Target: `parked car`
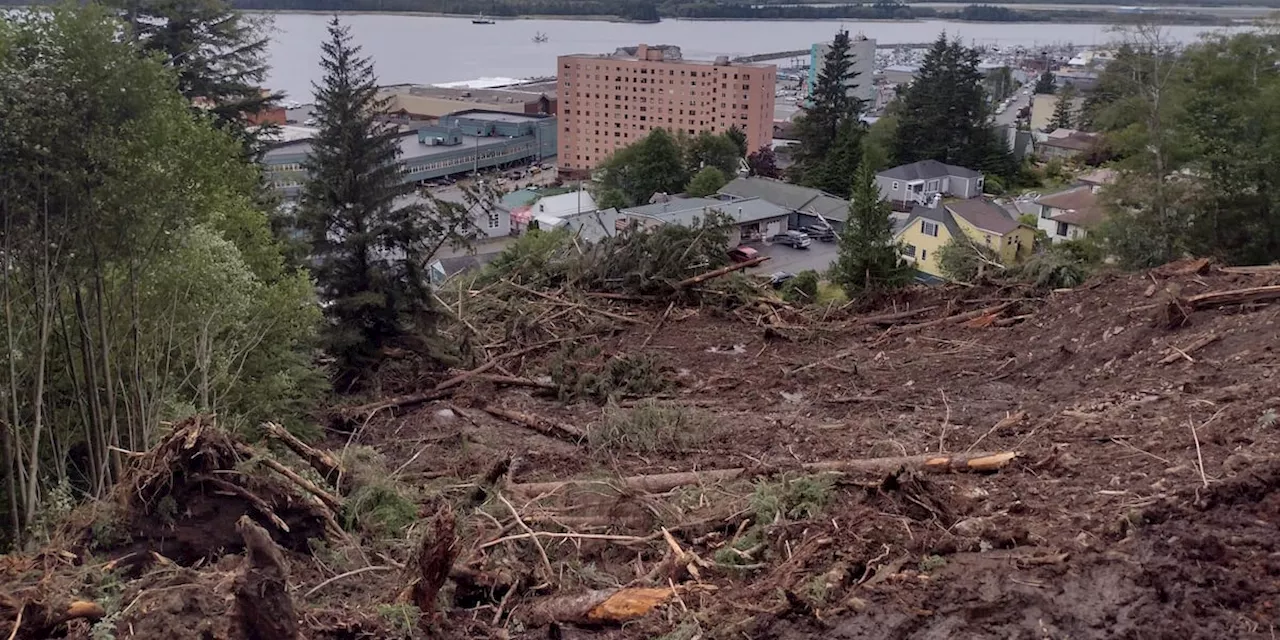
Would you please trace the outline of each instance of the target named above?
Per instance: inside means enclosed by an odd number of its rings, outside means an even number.
[[[808,249],[812,243],[812,239],[807,235],[797,230],[790,230],[770,237],[770,242],[784,245],[799,249]]]
[[[730,260],[736,263],[746,262],[759,256],[758,251],[753,248],[744,246],[738,246],[728,251]]]
[[[834,242],[837,236],[833,228],[827,225],[816,224],[807,226],[801,228],[800,231],[811,238],[826,242]]]
[[[795,278],[795,274],[784,271],[780,271],[774,273],[769,276],[769,284],[775,288],[779,288],[788,281]]]

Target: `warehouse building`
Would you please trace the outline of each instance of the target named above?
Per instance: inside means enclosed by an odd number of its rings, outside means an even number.
[[[484,110],[470,110],[443,116],[437,124],[403,131],[399,136],[401,171],[405,182],[418,182],[541,161],[555,155],[557,143],[556,119],[550,116],[521,114]],[[263,159],[267,176],[279,193],[287,199],[298,198],[305,180],[304,163],[311,150],[312,138],[307,138],[280,144],[267,151]]]
[[[437,119],[459,111],[479,109],[531,115],[555,115],[557,106],[555,81],[539,81],[492,88],[444,87],[417,85],[394,85],[380,88],[378,97],[388,101],[387,112],[417,119]]]

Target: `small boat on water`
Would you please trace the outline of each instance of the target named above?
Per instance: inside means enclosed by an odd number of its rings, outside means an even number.
[[[533,38],[533,42],[538,43],[544,43],[549,40],[548,36],[542,32],[537,32]]]
[[[472,24],[489,25],[495,24],[494,20],[487,18],[482,14],[481,14],[472,20]]]

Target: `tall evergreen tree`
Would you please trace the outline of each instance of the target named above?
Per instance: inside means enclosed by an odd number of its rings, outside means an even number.
[[[838,257],[831,270],[831,278],[843,288],[850,297],[891,290],[908,284],[913,276],[911,267],[901,258],[900,249],[894,241],[888,204],[883,201],[875,180],[874,163],[868,158],[861,162],[853,181],[852,196],[848,217],[839,237]]]
[[[948,41],[944,32],[935,42],[924,58],[917,78],[904,94],[893,146],[896,163],[903,164],[929,159],[989,172],[1005,174],[1013,164],[1007,145],[993,132],[989,105],[982,84],[983,74],[978,70],[979,56],[976,50],[963,46],[959,40]]]
[[[794,154],[796,176],[800,182],[817,186],[828,183],[839,167],[824,167],[845,123],[853,123],[854,127],[846,129],[846,144],[852,144],[848,136],[861,137],[863,130],[859,118],[864,106],[862,101],[849,93],[857,85],[855,81],[859,73],[853,70],[853,61],[850,56],[851,40],[848,32],[842,29],[836,35],[824,58],[809,100],[802,115],[795,121],[799,143]],[[848,184],[851,174],[845,174],[839,182]]]
[[[383,348],[429,330],[433,317],[425,268],[423,213],[421,206],[403,206],[400,199],[413,191],[413,185],[401,181],[397,130],[379,119],[387,104],[377,97],[377,80],[371,60],[361,55],[348,30],[335,16],[328,26],[329,40],[322,44],[323,81],[315,86],[315,114],[320,128],[305,166],[308,172],[298,219],[310,242],[313,271],[326,305],[328,320],[325,335],[329,352],[337,361],[338,388],[349,388],[371,370]]]
[[[724,135],[735,144],[738,149],[738,157],[745,158],[748,154],[748,141],[747,134],[741,128],[736,125],[732,125],[725,133]]]
[[[247,118],[276,105],[283,95],[263,90],[263,86],[268,68],[265,58],[269,39],[266,26],[261,19],[248,17],[236,11],[224,0],[112,0],[124,14],[144,52],[158,55],[177,72],[179,91],[198,108],[211,114],[216,124],[242,141],[250,152],[260,152],[259,138]]]
[[[1054,94],[1057,88],[1055,78],[1051,71],[1046,70],[1038,77],[1034,89],[1035,94]]]
[[[1054,110],[1049,127],[1050,130],[1061,128],[1062,129],[1071,129],[1074,123],[1073,104],[1076,94],[1073,85],[1068,84],[1058,92]]]

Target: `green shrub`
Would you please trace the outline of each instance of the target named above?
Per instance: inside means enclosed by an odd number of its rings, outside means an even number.
[[[814,517],[821,513],[832,497],[836,478],[830,474],[808,475],[791,477],[785,474],[776,480],[758,482],[750,499],[751,508],[755,514],[757,523],[766,524],[779,519],[805,519]]]
[[[599,365],[589,364],[582,359],[597,357],[600,348],[592,346],[582,347],[575,345],[564,348],[553,358],[549,367],[549,373],[552,380],[560,389],[561,399],[566,401],[585,398],[601,402],[623,396],[648,396],[664,392],[672,388],[675,384],[658,358],[649,354],[616,356]]]
[[[357,488],[348,498],[343,510],[343,522],[345,527],[351,530],[359,529],[377,537],[393,537],[399,535],[418,518],[418,508],[416,503],[404,495],[396,485],[385,481],[372,481]]]
[[[646,401],[629,410],[612,405],[606,407],[601,420],[588,430],[588,442],[596,451],[649,453],[664,452],[678,452],[698,443],[706,437],[713,424],[707,416],[695,410],[683,407],[664,405],[651,401]]]
[[[783,298],[789,302],[808,304],[816,301],[819,293],[820,276],[815,270],[803,270],[784,285],[782,292]]]

